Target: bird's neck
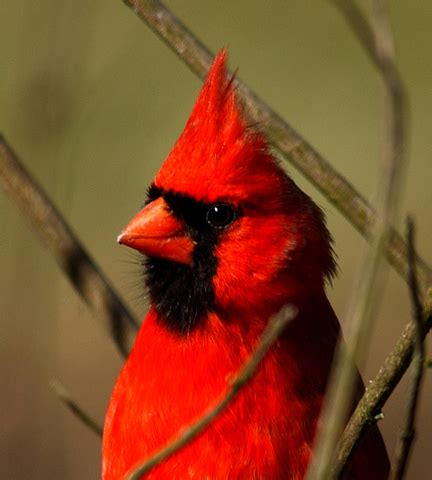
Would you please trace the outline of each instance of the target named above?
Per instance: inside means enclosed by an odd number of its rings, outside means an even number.
[[[251,353],[257,345],[261,335],[272,315],[276,314],[284,304],[291,303],[298,309],[297,317],[289,324],[281,339],[288,351],[292,351],[294,361],[300,344],[306,349],[317,348],[322,352],[327,351],[331,356],[337,340],[339,329],[337,320],[323,290],[311,295],[296,295],[284,302],[280,301],[257,307],[239,307],[235,304],[223,310],[216,310],[208,313],[194,330],[185,333],[170,329],[166,322],[160,317],[155,308],[151,308],[139,332],[134,349],[134,355],[146,357],[149,353],[149,342],[152,342],[151,350],[155,350],[155,355],[159,355],[158,348],[162,348],[172,360],[179,353],[179,361],[189,356],[195,359],[203,352],[203,362],[211,362],[213,352],[215,362],[221,362],[221,356],[226,358],[229,364],[233,358],[232,366],[239,366]]]

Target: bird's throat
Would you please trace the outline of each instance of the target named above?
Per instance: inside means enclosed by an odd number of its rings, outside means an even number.
[[[153,258],[147,258],[144,263],[145,271],[145,281],[152,305],[156,311],[160,320],[169,330],[181,335],[188,335],[202,323],[215,306],[215,299],[213,281],[217,266],[217,259],[214,255],[212,245],[197,246],[194,252],[194,260],[192,265],[185,265],[165,260]]]

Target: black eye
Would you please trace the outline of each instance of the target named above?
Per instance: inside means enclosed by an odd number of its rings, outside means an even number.
[[[235,211],[232,206],[225,204],[216,204],[209,208],[206,214],[206,219],[209,225],[215,228],[222,229],[226,227],[232,223],[235,219],[236,215]]]

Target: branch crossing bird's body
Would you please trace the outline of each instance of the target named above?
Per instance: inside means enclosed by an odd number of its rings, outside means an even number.
[[[146,458],[168,444],[182,429],[195,421],[226,392],[230,379],[250,356],[270,317],[288,303],[295,305],[299,312],[260,364],[256,374],[224,412],[192,442],[154,468],[146,477],[150,479],[295,479],[303,479],[309,461],[318,419],[340,326],[324,293],[325,282],[335,271],[330,238],[320,210],[286,175],[269,153],[263,137],[247,127],[236,102],[233,81],[226,78],[225,55],[223,51],[216,59],[184,131],[150,187],[147,205],[127,226],[119,241],[146,254],[145,275],[151,302],[151,308],[140,330],[132,352],[121,373],[112,394],[105,422],[103,445],[103,480],[119,480]],[[387,478],[388,460],[379,431],[373,427],[353,460],[348,478],[379,480]]]

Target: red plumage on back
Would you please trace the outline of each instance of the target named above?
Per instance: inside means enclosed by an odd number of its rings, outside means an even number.
[[[163,447],[185,427],[194,421],[225,392],[230,378],[250,355],[270,317],[288,302],[296,305],[299,313],[260,365],[255,376],[227,409],[200,435],[184,448],[153,469],[146,479],[302,479],[308,465],[320,410],[340,326],[324,293],[325,282],[335,271],[330,238],[320,210],[288,177],[270,154],[263,136],[247,126],[236,101],[233,79],[227,78],[225,67],[226,55],[223,50],[216,58],[184,130],[150,187],[147,206],[128,224],[118,241],[146,254],[145,279],[151,302],[151,308],[143,323],[130,356],[121,372],[111,397],[105,423],[103,443],[103,480],[120,480],[139,463]],[[387,478],[388,462],[381,436],[376,428],[371,430],[353,461],[350,474],[357,479],[380,480]]]

